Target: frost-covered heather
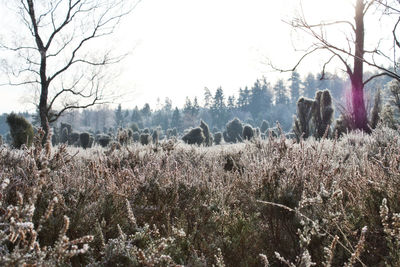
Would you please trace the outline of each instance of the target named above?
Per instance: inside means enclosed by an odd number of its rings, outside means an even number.
[[[139,144],[120,147],[81,149],[63,146],[52,148],[48,145],[42,149],[37,141],[32,149],[12,150],[6,146],[0,147],[0,265],[19,265],[23,264],[89,266],[262,266],[266,265],[323,266],[399,266],[400,259],[400,134],[386,128],[375,130],[371,136],[353,132],[338,140],[304,141],[299,143],[279,137],[237,144],[201,147],[172,142],[143,146]]]

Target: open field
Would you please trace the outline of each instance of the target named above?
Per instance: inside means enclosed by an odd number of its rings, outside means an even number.
[[[1,215],[0,220],[0,264],[4,266],[23,264],[89,266],[264,266],[312,266],[312,261],[318,266],[342,266],[346,264],[357,266],[400,266],[400,136],[398,132],[385,128],[374,130],[373,135],[349,134],[338,140],[304,141],[297,144],[292,140],[273,138],[233,145],[202,147],[181,144],[135,145],[118,149],[96,147],[86,150],[61,146],[53,148],[48,145],[43,149],[36,143],[31,149],[13,150],[6,146],[0,148]]]

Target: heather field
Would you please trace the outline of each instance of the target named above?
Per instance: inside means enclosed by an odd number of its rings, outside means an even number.
[[[51,147],[50,142],[42,149],[38,135],[31,149],[14,150],[5,145],[0,148],[0,208],[0,265],[7,266],[275,266],[400,266],[400,133],[387,128],[378,128],[370,135],[352,133],[337,139],[310,140],[297,142],[281,137],[235,144],[201,147],[171,141],[143,146],[139,144],[117,147],[84,149],[61,146]]]

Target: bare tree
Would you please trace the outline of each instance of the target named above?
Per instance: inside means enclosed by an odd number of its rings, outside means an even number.
[[[2,40],[0,48],[14,53],[14,58],[19,59],[18,64],[9,64],[7,70],[8,80],[7,85],[23,86],[32,85],[39,93],[38,107],[41,125],[47,135],[49,131],[48,123],[56,120],[66,111],[70,109],[86,108],[103,102],[105,97],[104,90],[107,74],[106,66],[120,62],[126,54],[116,54],[111,50],[97,49],[96,46],[106,46],[99,40],[114,33],[122,18],[130,13],[141,0],[20,0],[15,3],[16,14],[21,23],[20,31],[6,40]]]
[[[380,50],[380,41],[371,49],[365,49],[365,37],[364,20],[368,12],[372,12],[377,13],[379,7],[384,2],[377,0],[355,0],[354,11],[354,21],[343,20],[333,21],[326,21],[316,24],[309,24],[303,12],[289,24],[296,30],[300,30],[311,36],[313,40],[311,45],[307,48],[292,69],[286,70],[278,69],[281,71],[294,71],[306,57],[318,51],[328,51],[330,55],[326,60],[323,66],[321,79],[324,79],[326,67],[337,58],[344,66],[344,70],[347,74],[351,82],[351,95],[349,103],[350,109],[349,119],[352,127],[363,131],[370,132],[370,128],[368,125],[367,113],[364,98],[364,86],[373,79],[380,76],[386,75],[398,80],[400,80],[400,76],[395,69],[382,66],[382,59],[396,64],[396,60]],[[335,42],[328,39],[326,33],[330,31],[332,27],[340,27],[342,31],[348,32],[345,35],[345,41]],[[363,75],[364,71],[364,64],[376,69],[377,73],[365,79]],[[394,39],[397,41],[396,35],[394,29],[393,33]],[[400,18],[395,26],[395,30],[400,21]]]

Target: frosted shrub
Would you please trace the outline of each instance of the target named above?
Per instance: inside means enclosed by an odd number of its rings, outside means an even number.
[[[7,116],[7,124],[8,124],[10,128],[10,132],[12,140],[12,144],[14,147],[19,149],[23,145],[29,146],[32,144],[33,138],[34,133],[32,125],[23,117],[15,114],[16,113],[12,113]]]
[[[249,125],[245,125],[243,129],[243,131],[242,135],[245,141],[246,140],[251,140],[254,136],[255,135],[254,132],[253,128]]]
[[[228,122],[226,126],[226,130],[223,133],[223,135],[225,142],[230,143],[235,143],[240,142],[243,140],[242,136],[243,130],[243,126],[241,122],[238,118],[234,118],[232,121]]]
[[[182,138],[182,139],[185,143],[190,144],[194,144],[201,145],[204,141],[205,143],[206,138],[204,135],[202,128],[199,127],[191,129],[187,134],[185,134]]]

